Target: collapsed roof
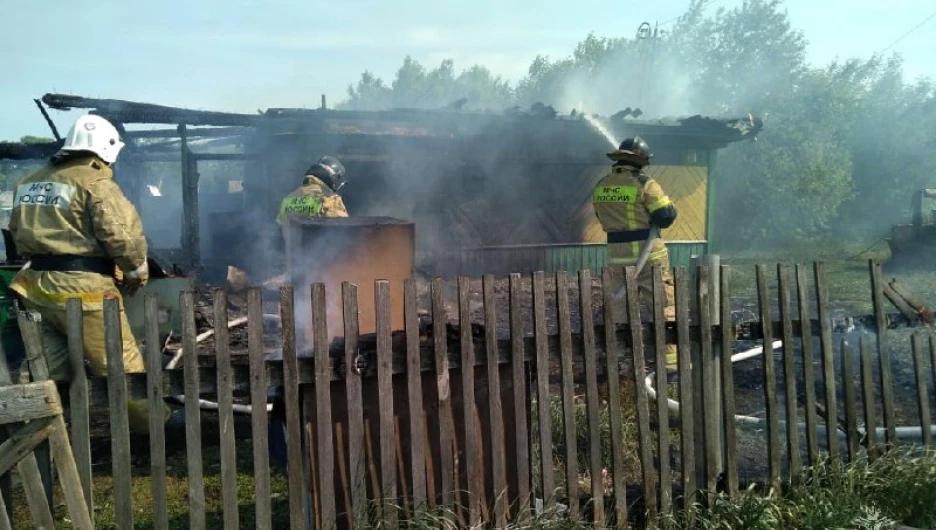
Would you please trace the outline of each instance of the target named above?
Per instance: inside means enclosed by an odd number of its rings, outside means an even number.
[[[113,99],[99,99],[57,94],[46,94],[41,100],[50,107],[57,110],[88,109],[113,121],[125,124],[184,124],[190,126],[236,127],[258,127],[271,121],[302,122],[307,125],[319,123],[330,132],[341,134],[423,134],[444,133],[447,137],[453,130],[471,131],[472,125],[511,121],[534,123],[541,127],[546,124],[565,125],[584,121],[584,115],[574,113],[562,117],[551,107],[536,102],[529,110],[522,110],[517,107],[498,113],[464,111],[452,105],[439,109],[397,109],[381,111],[356,111],[350,110],[273,108],[253,114],[196,110]],[[676,133],[708,136],[723,144],[754,137],[764,125],[760,119],[750,115],[741,118],[719,119],[697,115],[681,119],[655,120],[628,119],[628,116],[640,116],[640,110],[628,108],[607,118],[598,118],[614,128],[626,126],[640,134]],[[346,122],[356,122],[357,127],[349,129]],[[361,126],[362,122],[370,122],[372,130]],[[392,126],[405,122],[409,127]]]
[[[315,109],[273,108],[253,114],[199,110],[115,99],[104,99],[49,93],[40,100],[52,109],[63,111],[83,109],[111,120],[129,140],[150,139],[179,139],[181,132],[177,126],[191,126],[184,134],[190,139],[243,136],[255,130],[263,130],[276,135],[309,133],[359,136],[456,138],[503,127],[535,131],[531,138],[543,138],[542,134],[572,132],[591,128],[584,115],[573,110],[570,115],[559,115],[552,107],[537,103],[526,109],[515,107],[499,113],[466,111],[456,104],[439,109],[398,109],[379,111],[359,111],[322,108]],[[606,118],[592,115],[618,137],[637,133],[651,141],[658,138],[675,139],[698,148],[719,148],[738,141],[755,138],[763,126],[762,120],[752,115],[739,118],[720,119],[697,115],[676,119],[638,120],[643,111],[629,107]],[[44,143],[0,142],[0,159],[24,160],[48,158],[62,146],[61,141]],[[160,125],[176,125],[171,129],[125,131],[123,125]]]

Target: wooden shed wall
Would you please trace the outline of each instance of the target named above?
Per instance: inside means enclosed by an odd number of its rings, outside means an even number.
[[[664,240],[671,241],[701,241],[706,239],[707,181],[707,168],[700,166],[689,166],[660,165],[649,167],[646,172],[660,183],[661,187],[674,202],[679,213],[677,221],[662,233]],[[583,198],[575,197],[579,201],[576,216],[584,226],[580,242],[585,243],[603,243],[607,239],[596,218],[591,203],[591,187],[587,188],[588,195]],[[607,167],[596,167],[583,171],[582,181],[594,186],[608,171]]]
[[[417,225],[417,250],[446,249],[450,250],[509,245],[602,243],[606,240],[595,218],[590,201],[593,187],[609,169],[608,144],[582,124],[546,127],[494,125],[461,137],[343,134],[310,129],[299,123],[275,121],[258,135],[259,143],[252,146],[260,152],[263,167],[248,172],[244,185],[248,206],[265,210],[262,218],[274,218],[280,199],[299,184],[303,170],[316,158],[327,153],[343,160],[348,170],[348,185],[341,191],[351,215],[395,217],[412,221]],[[654,137],[654,160],[648,171],[674,199],[681,213],[676,225],[664,232],[665,240],[695,241],[706,240],[706,200],[708,149],[677,136],[675,127],[671,136]]]

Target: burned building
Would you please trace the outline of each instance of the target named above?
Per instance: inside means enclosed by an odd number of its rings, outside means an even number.
[[[53,109],[86,108],[116,123],[129,140],[116,169],[117,178],[140,209],[151,242],[189,267],[200,265],[210,270],[231,264],[254,269],[276,256],[278,227],[274,221],[281,198],[298,186],[309,163],[325,154],[337,156],[348,169],[348,185],[341,191],[352,216],[397,218],[415,223],[416,269],[439,275],[521,272],[602,267],[606,259],[603,235],[591,209],[591,189],[607,170],[612,143],[590,122],[598,119],[616,140],[638,133],[649,142],[655,156],[649,170],[674,200],[681,214],[675,225],[663,232],[675,263],[681,264],[716,243],[711,227],[715,186],[718,180],[717,151],[732,142],[750,138],[760,130],[761,122],[753,117],[723,120],[697,116],[676,120],[638,120],[619,113],[610,119],[559,116],[543,105],[496,114],[446,110],[347,111],[327,109],[272,109],[256,114],[207,112],[114,100],[100,100],[49,94],[42,101]],[[153,129],[153,123],[172,126]]]

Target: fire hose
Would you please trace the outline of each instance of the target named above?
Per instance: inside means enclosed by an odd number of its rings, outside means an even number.
[[[166,370],[171,370],[176,368],[184,356],[184,348],[180,347],[176,352],[174,356],[165,367]],[[219,409],[219,404],[208,400],[200,399],[198,401],[199,408],[203,410],[211,410],[215,411]],[[228,321],[227,329],[231,329],[245,325],[248,321],[248,317],[241,317],[236,319]],[[215,329],[213,328],[203,332],[195,337],[195,344],[198,344],[206,340],[215,334]],[[234,404],[233,409],[234,413],[249,414],[252,412],[252,405]],[[176,403],[184,406],[185,402],[185,395],[176,395],[169,398]],[[273,314],[262,314],[263,319],[279,322],[281,316]],[[266,406],[268,411],[272,411],[272,404],[267,403]]]
[[[896,435],[899,440],[922,440],[922,426],[909,426],[896,426]],[[732,363],[748,360],[763,354],[765,346],[761,345],[745,351],[733,354],[730,358]],[[767,423],[767,419],[744,415],[735,414],[734,418],[736,422],[749,425],[762,425]],[[658,395],[653,386],[655,372],[650,372],[646,377],[644,383],[650,398],[656,400]],[[680,413],[680,402],[667,397],[667,409],[674,413]],[[874,430],[879,438],[885,436],[887,429],[883,427],[878,427]],[[782,341],[776,340],[772,342],[771,352],[782,346]],[[858,432],[862,436],[866,435],[866,429],[859,428]],[[932,425],[931,432],[936,437],[936,425]],[[799,424],[798,428],[802,430],[806,424]],[[780,425],[785,425],[787,422],[781,420]],[[837,425],[836,431],[842,431]],[[845,432],[840,432],[841,436]]]
[[[659,238],[660,234],[659,228],[654,226],[650,230],[649,234],[638,257],[638,259],[635,265],[635,276],[638,276],[648,261],[649,257],[654,241]],[[620,287],[612,296],[612,300],[619,300],[626,290],[626,284]]]

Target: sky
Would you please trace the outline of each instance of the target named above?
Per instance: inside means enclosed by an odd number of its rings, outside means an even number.
[[[367,69],[389,82],[407,54],[431,68],[446,58],[454,59],[456,71],[480,63],[511,82],[521,78],[535,56],[565,57],[591,32],[608,37],[633,36],[642,21],[665,24],[683,13],[690,0],[635,1],[475,0],[471,2],[435,0],[250,1],[217,0],[142,2],[99,0],[77,4],[60,0],[37,2],[0,0],[0,66],[5,75],[0,87],[0,140],[15,140],[24,135],[52,136],[32,100],[50,92],[138,101],[200,109],[252,112],[273,107],[317,107],[323,93],[331,106],[345,97],[347,89]],[[932,0],[785,0],[792,24],[808,39],[808,59],[819,66],[838,58],[867,57],[876,52],[900,53],[908,82],[920,77],[936,78],[936,63],[930,54],[936,43],[936,3]],[[77,114],[53,112],[53,119],[63,135]],[[711,9],[740,5],[743,0],[712,0]]]

